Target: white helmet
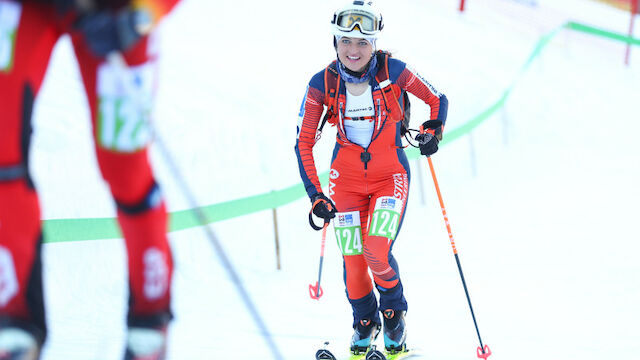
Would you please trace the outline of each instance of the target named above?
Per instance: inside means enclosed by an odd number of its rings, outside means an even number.
[[[367,1],[357,0],[352,3],[335,12],[332,22],[332,34],[336,36],[341,36],[361,38],[378,38],[379,34],[383,28],[383,22],[381,14],[372,6],[372,1]]]

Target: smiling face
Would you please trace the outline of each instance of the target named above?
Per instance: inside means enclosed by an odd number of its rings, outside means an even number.
[[[339,60],[350,70],[356,72],[362,72],[371,58],[373,51],[373,45],[366,40],[361,38],[342,37],[337,42],[337,52]]]

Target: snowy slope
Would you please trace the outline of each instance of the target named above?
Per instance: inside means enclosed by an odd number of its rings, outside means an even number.
[[[457,1],[378,0],[387,25],[379,45],[417,69],[451,100],[447,129],[454,129],[495,102],[516,77],[519,81],[504,108],[468,136],[443,147],[433,158],[483,339],[495,351],[490,359],[637,359],[640,352],[640,282],[638,212],[640,173],[637,112],[640,93],[640,52],[632,52],[632,67],[623,67],[624,45],[567,30],[560,33],[520,78],[520,70],[540,37],[570,19],[621,32],[626,30],[629,14],[584,0],[539,0],[536,7],[508,0],[471,0],[464,15],[456,11]],[[210,204],[282,188],[300,182],[293,148],[298,110],[308,79],[334,58],[328,20],[342,1],[305,2],[289,0],[250,2],[184,0],[162,26],[162,57],[156,123],[201,204]],[[217,223],[213,225],[286,359],[309,359],[324,340],[345,349],[351,334],[350,308],[345,300],[340,256],[332,236],[328,236],[323,277],[324,295],[320,301],[309,300],[307,286],[316,280],[321,235],[307,226],[308,200],[302,199],[278,209],[282,270],[276,270],[272,217],[269,211]],[[422,348],[429,359],[473,359],[478,343],[425,160],[412,161],[412,189],[406,221],[394,248],[409,301],[408,343]],[[50,337],[43,359],[118,359],[123,345],[126,292],[123,243],[113,240],[45,244],[44,263]],[[56,49],[36,107],[32,165],[46,219],[114,216],[115,210],[97,171],[81,85],[67,38]],[[170,359],[219,359],[233,348],[233,359],[253,359],[270,353],[200,228],[171,233],[176,265],[173,289],[176,320],[171,328]],[[189,207],[162,158],[154,150],[152,157],[172,212]],[[316,153],[319,170],[327,170],[334,129],[326,131]],[[426,107],[414,102],[414,125],[426,117]]]

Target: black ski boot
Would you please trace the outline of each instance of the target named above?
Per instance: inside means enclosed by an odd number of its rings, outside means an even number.
[[[376,339],[380,331],[380,324],[372,321],[368,319],[361,319],[354,327],[354,332],[351,343],[351,352],[354,354],[358,354],[365,353],[370,346],[372,341]]]
[[[406,349],[405,338],[406,340],[405,318],[404,320],[405,311],[395,311],[391,309],[383,310],[384,326],[384,339],[385,349],[390,353],[395,353],[404,351]]]

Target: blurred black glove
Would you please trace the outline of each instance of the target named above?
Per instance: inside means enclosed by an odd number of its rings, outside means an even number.
[[[95,55],[102,57],[113,51],[126,51],[138,42],[142,37],[150,32],[153,24],[153,20],[150,12],[144,9],[134,9],[130,7],[125,7],[117,11],[109,10],[102,10],[81,15],[75,25],[78,30],[83,33],[88,46]]]
[[[322,193],[317,193],[311,197],[312,207],[309,216],[309,220],[311,227],[318,231],[323,228],[314,224],[312,219],[311,214],[312,213],[321,218],[324,219],[324,223],[329,223],[330,220],[334,218],[337,211],[334,203],[327,197]]]
[[[422,132],[414,138],[419,142],[419,146],[421,154],[426,156],[430,156],[438,151],[438,144],[442,137],[442,122],[438,120],[428,120],[422,124],[421,131],[424,130],[424,132]]]
[[[322,193],[318,193],[311,198],[312,206],[312,210],[315,215],[326,220],[327,221],[335,217],[336,209],[335,204],[327,197]]]

